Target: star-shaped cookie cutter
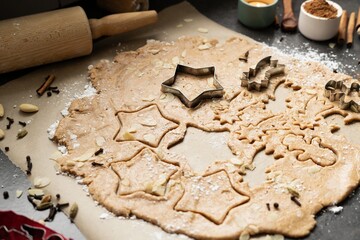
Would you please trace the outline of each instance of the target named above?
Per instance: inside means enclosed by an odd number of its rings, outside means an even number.
[[[224,89],[216,79],[215,71],[215,67],[194,68],[187,66],[178,64],[175,73],[172,77],[165,81],[161,85],[161,91],[165,93],[171,93],[178,97],[185,106],[189,108],[193,108],[199,105],[201,101],[205,99],[218,98],[224,96]],[[202,91],[202,93],[192,100],[190,100],[179,90],[171,86],[176,82],[176,78],[179,73],[184,73],[189,74],[195,76],[202,76],[210,74],[214,75],[213,76],[213,84],[215,89]]]
[[[269,56],[262,59],[256,64],[255,68],[249,68],[249,72],[243,72],[243,76],[241,78],[241,86],[243,87],[247,87],[249,91],[253,90],[261,91],[262,88],[267,88],[269,84],[271,78],[275,76],[280,74],[284,74],[285,70],[285,65],[281,64],[278,64],[278,60],[271,60],[271,56]],[[256,76],[259,71],[266,65],[270,65],[270,69],[265,72],[265,77],[259,82],[256,81],[252,79],[252,78]]]
[[[349,95],[353,92],[358,93],[359,97],[360,95],[360,84],[355,82],[352,83],[350,87],[347,87],[343,81],[339,81],[331,80],[326,83],[325,88],[324,95],[331,101],[339,101],[340,105],[340,108],[345,110],[349,109],[354,112],[359,113],[360,113],[360,103],[357,102],[353,100],[351,100],[347,102],[345,101],[345,97]]]

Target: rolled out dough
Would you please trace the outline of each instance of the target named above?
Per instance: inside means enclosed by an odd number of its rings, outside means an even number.
[[[157,225],[168,232],[185,234],[191,237],[205,239],[233,239],[245,234],[276,233],[294,237],[306,236],[315,225],[314,215],[323,208],[343,200],[359,183],[360,146],[349,141],[343,136],[333,134],[335,127],[326,123],[325,118],[334,114],[342,114],[346,123],[360,120],[360,114],[340,109],[337,102],[330,102],[322,93],[327,80],[343,80],[347,85],[353,81],[347,76],[335,73],[318,63],[296,60],[264,45],[239,37],[231,38],[224,42],[196,37],[182,37],[174,42],[150,41],[138,50],[119,53],[113,61],[102,61],[89,71],[89,76],[98,93],[94,96],[74,100],[69,108],[69,115],[61,120],[55,135],[55,142],[67,146],[68,154],[57,159],[63,171],[82,177],[93,198],[114,214],[128,217],[133,215]],[[182,141],[189,126],[210,132],[229,132],[228,147],[236,157],[229,159],[221,159],[209,165],[203,173],[195,173],[185,157],[172,151],[171,147]],[[192,76],[181,76],[175,84],[188,96],[196,96],[202,91],[212,87],[208,78],[216,77],[225,90],[223,98],[206,100],[194,109],[186,108],[176,96],[160,91],[161,83],[173,76],[178,63],[195,68],[215,66],[215,76],[198,79]],[[285,65],[285,74],[271,78],[269,86],[261,91],[250,90],[240,86],[240,76],[267,55]],[[267,180],[252,189],[242,177],[254,168],[253,161],[256,154],[262,150],[274,156],[275,162],[266,169]],[[266,108],[269,100],[274,100],[274,92],[280,84],[291,90],[284,111],[275,113]],[[265,68],[252,80],[259,81],[265,76]],[[247,62],[238,59],[248,51],[249,55]],[[207,148],[195,149],[188,145],[190,151],[207,151]],[[104,151],[95,155],[100,148]]]

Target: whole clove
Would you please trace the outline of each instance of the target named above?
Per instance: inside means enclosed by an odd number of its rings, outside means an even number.
[[[52,90],[56,90],[59,88],[56,86],[51,87],[53,86],[49,86],[47,89],[47,90],[52,91]]]
[[[27,125],[26,122],[20,121],[18,121],[19,124],[24,127]]]
[[[273,205],[276,210],[280,209],[279,208],[279,204],[278,203],[274,203]]]
[[[291,196],[290,198],[294,203],[300,207],[302,206],[298,199],[294,196]]]
[[[8,124],[6,126],[7,129],[10,129],[12,124],[14,123],[14,119],[9,117],[6,117],[7,121],[8,119]]]
[[[6,117],[6,119],[10,122],[8,123],[13,124],[14,123],[14,119],[9,117]]]
[[[3,194],[4,199],[8,199],[9,198],[9,194],[8,191],[4,191]]]
[[[56,205],[56,210],[59,211],[60,211],[64,208],[65,208],[69,206],[69,203],[59,203],[57,204]]]
[[[59,193],[55,195],[57,200],[58,200],[62,197],[61,196]]]
[[[103,151],[103,148],[101,148],[97,150],[94,154],[96,156],[97,156],[103,153],[104,149]]]
[[[268,203],[266,203],[266,208],[267,206],[268,211],[270,211],[270,204]]]
[[[26,156],[27,168],[26,173],[28,174],[26,175],[31,175],[31,173],[33,165],[31,161],[31,160],[30,156]]]
[[[92,162],[92,164],[91,162],[92,166],[96,167],[103,166],[103,164],[102,163]]]
[[[5,152],[7,152],[11,149],[9,147],[5,147]]]
[[[61,90],[55,89],[50,91],[53,93],[59,94],[61,92],[59,91]]]
[[[52,206],[51,205],[48,217],[43,221],[48,222],[52,222],[54,219],[57,212],[57,211],[56,207]]]
[[[48,97],[51,97],[52,95],[51,91],[48,91],[47,94]]]

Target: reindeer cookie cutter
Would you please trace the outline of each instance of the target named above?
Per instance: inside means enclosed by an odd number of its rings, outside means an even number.
[[[246,87],[249,91],[253,90],[261,91],[261,89],[269,87],[268,86],[271,78],[278,75],[286,73],[285,72],[285,65],[281,64],[278,64],[278,60],[271,60],[271,56],[269,56],[262,59],[256,64],[255,68],[249,68],[249,72],[243,72],[243,74],[241,78],[241,85],[242,87]],[[258,82],[253,79],[264,66],[268,65],[269,64],[270,68],[270,69],[265,72],[265,77],[259,82]]]
[[[187,66],[178,64],[176,68],[174,76],[165,81],[161,85],[161,91],[165,93],[171,93],[178,97],[185,106],[189,108],[193,108],[199,105],[204,99],[219,98],[224,95],[224,90],[216,78],[215,71],[215,67],[194,68]],[[213,84],[216,89],[206,90],[204,91],[192,100],[190,100],[179,90],[171,86],[174,84],[179,73],[184,73],[189,74],[195,76],[202,76],[211,74],[213,77]]]

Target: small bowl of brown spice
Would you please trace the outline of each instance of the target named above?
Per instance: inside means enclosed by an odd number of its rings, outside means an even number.
[[[341,6],[336,3],[332,1],[322,0],[309,0],[302,3],[300,11],[299,22],[299,31],[307,38],[318,41],[323,41],[328,40],[332,38],[337,34],[341,16],[342,14],[342,10]]]

